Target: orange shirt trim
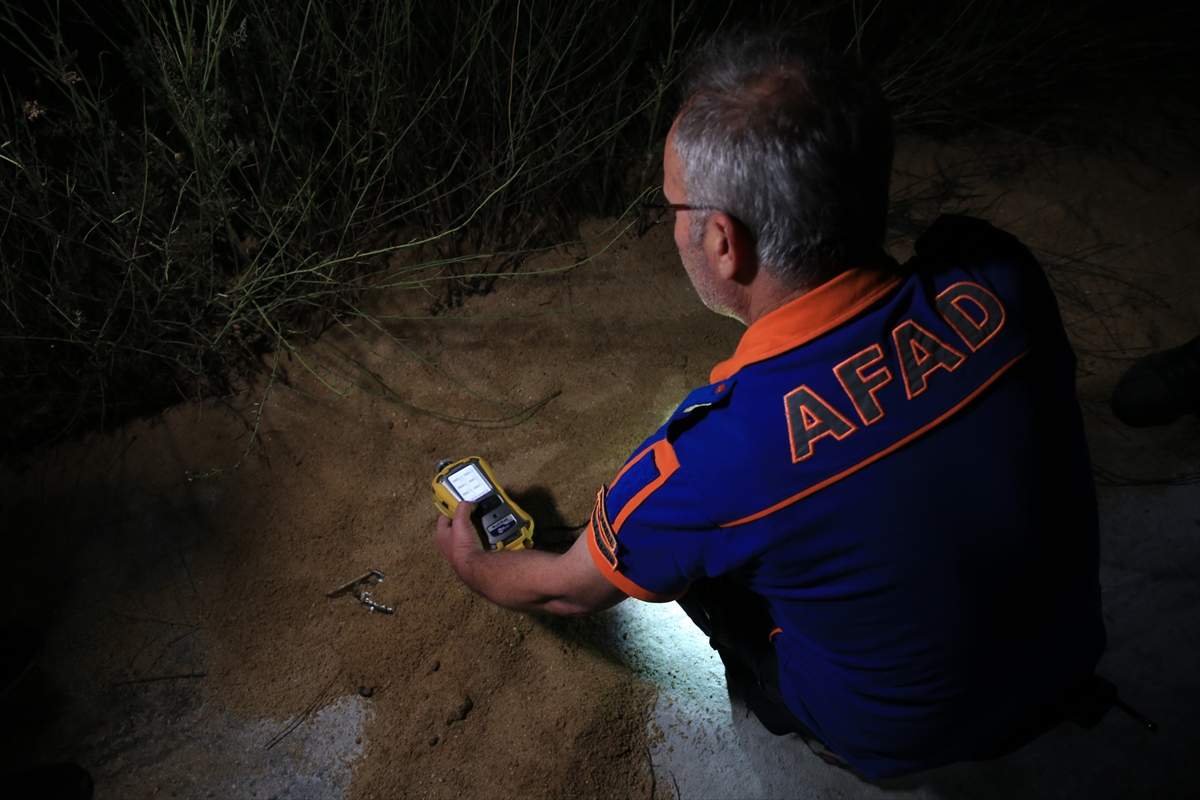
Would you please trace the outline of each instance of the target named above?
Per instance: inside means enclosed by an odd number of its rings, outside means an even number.
[[[747,365],[765,360],[798,347],[845,323],[893,291],[904,279],[897,262],[881,252],[878,257],[864,265],[844,272],[759,319],[746,330],[733,356],[715,366],[710,374],[710,384],[725,380]]]
[[[720,528],[730,528],[760,519],[811,495],[895,451],[943,422],[971,402],[990,386],[1012,366],[1030,351],[1024,350],[1002,367],[969,395],[935,419],[887,448],[820,482],[797,494],[754,514],[729,522],[720,524]]]
[[[664,595],[651,592],[636,584],[617,569],[613,568],[605,556],[600,551],[596,541],[596,535],[590,523],[584,534],[587,538],[589,551],[600,573],[617,588],[629,596],[647,602],[669,602],[677,599],[682,596],[684,592]]]

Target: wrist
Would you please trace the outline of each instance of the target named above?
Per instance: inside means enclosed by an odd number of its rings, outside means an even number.
[[[477,547],[459,547],[454,566],[455,570],[461,580],[475,591],[480,591],[480,586],[483,581],[483,563],[479,560],[490,555]]]

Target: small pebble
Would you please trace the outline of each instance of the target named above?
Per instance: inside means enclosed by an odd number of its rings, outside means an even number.
[[[460,695],[450,712],[446,720],[446,724],[450,724],[465,719],[467,715],[474,707],[473,700],[468,696],[464,695]]]
[[[435,746],[439,740],[439,736],[432,736],[427,739],[427,744],[430,746]]]

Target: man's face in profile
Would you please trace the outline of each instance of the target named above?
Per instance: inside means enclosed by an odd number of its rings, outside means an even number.
[[[703,245],[703,234],[697,236],[693,235],[691,215],[705,213],[694,211],[675,211],[674,236],[680,258],[694,288],[705,306],[716,313],[726,316],[734,316],[724,298],[721,287],[717,281]],[[668,135],[664,150],[664,177],[663,192],[668,203],[686,204],[688,200],[683,178],[683,170],[674,146],[678,122],[677,118]]]

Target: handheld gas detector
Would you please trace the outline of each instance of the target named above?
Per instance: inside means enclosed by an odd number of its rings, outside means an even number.
[[[455,461],[447,460],[440,462],[432,484],[435,505],[445,516],[453,518],[458,502],[471,502],[477,504],[471,517],[481,527],[491,550],[518,550],[531,548],[535,522],[506,493],[496,479],[488,463],[482,458],[473,456]]]

